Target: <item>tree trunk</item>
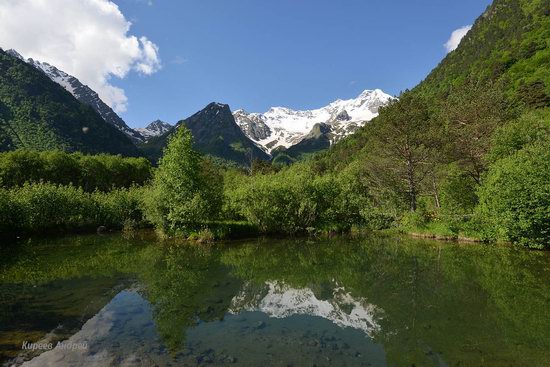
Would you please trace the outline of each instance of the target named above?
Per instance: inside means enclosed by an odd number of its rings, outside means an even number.
[[[416,185],[414,177],[414,166],[412,160],[409,159],[407,163],[407,176],[409,187],[410,206],[410,210],[411,212],[415,212],[417,208],[417,194]]]
[[[439,195],[437,185],[435,178],[436,177],[432,177],[432,181],[434,196],[436,204],[436,206],[439,210],[441,207],[439,197]]]

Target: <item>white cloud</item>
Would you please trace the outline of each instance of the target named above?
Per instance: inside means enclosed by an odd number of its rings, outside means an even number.
[[[446,47],[447,52],[450,52],[456,49],[460,43],[463,37],[469,32],[472,27],[472,25],[468,25],[460,28],[452,32],[452,33],[449,39],[444,45],[445,49]]]
[[[128,101],[124,91],[110,83],[111,77],[124,78],[131,70],[144,75],[149,75],[159,70],[161,65],[157,46],[145,37],[138,37],[128,34],[131,24],[124,16],[116,4],[109,0],[0,0],[0,46],[6,49],[13,48],[25,56],[49,63],[73,75],[98,92],[101,98],[118,112],[126,111]]]

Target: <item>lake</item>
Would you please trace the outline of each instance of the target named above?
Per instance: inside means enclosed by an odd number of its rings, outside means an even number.
[[[550,366],[550,254],[513,247],[449,243],[388,236],[323,239],[258,239],[210,245],[158,243],[150,232],[131,235],[93,235],[27,240],[2,246],[0,265],[0,364],[32,366],[262,366]]]

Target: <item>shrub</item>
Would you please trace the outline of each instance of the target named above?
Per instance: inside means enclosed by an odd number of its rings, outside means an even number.
[[[93,225],[93,216],[96,211],[94,203],[90,195],[85,194],[81,188],[77,188],[73,186],[61,186],[45,183],[38,183],[34,184],[26,184],[22,187],[11,190],[12,199],[20,211],[20,223],[18,227],[25,232],[61,231],[80,227],[85,228]]]
[[[409,212],[405,213],[401,219],[401,225],[408,229],[413,229],[424,228],[428,224],[429,220],[425,215],[425,214],[420,211],[416,211],[414,212]]]
[[[55,184],[80,186],[89,192],[96,190],[108,191],[114,187],[129,187],[133,185],[141,185],[150,180],[152,173],[152,165],[144,158],[127,158],[105,154],[93,155],[84,155],[80,153],[68,153],[60,151],[46,151],[42,152],[22,150],[0,153],[0,183],[7,188],[21,186],[26,183],[47,182]]]
[[[490,167],[488,174],[479,191],[480,203],[476,213],[477,219],[482,225],[487,238],[508,240],[535,248],[550,247],[550,141],[540,141],[534,144],[529,145],[512,155],[498,161]]]
[[[140,187],[133,187],[128,189],[124,188],[120,189],[115,189],[107,193],[101,192],[95,192],[92,196],[98,210],[97,217],[97,222],[107,227],[119,229],[125,227],[127,228],[140,226],[138,225],[144,222],[143,211],[143,198],[145,193],[145,189]]]
[[[261,231],[268,232],[276,232],[293,233],[315,225],[319,219],[323,200],[313,178],[305,174],[299,175],[258,175],[251,178],[234,192],[234,201],[240,213],[250,222],[258,226]]]
[[[41,183],[28,183],[13,189],[0,189],[0,234],[37,233],[57,233],[71,231],[79,231],[94,230],[101,225],[113,229],[120,229],[125,226],[138,226],[144,224],[142,208],[143,189],[139,188],[122,189],[114,190],[108,193],[99,192],[87,193],[81,188],[69,185],[66,186],[40,182]]]

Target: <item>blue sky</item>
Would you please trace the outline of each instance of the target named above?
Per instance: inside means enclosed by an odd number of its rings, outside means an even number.
[[[243,108],[251,112],[262,112],[273,106],[285,106],[297,109],[307,109],[320,107],[338,98],[353,98],[365,89],[379,88],[390,94],[397,94],[402,90],[413,87],[447,54],[444,45],[454,30],[472,23],[489,6],[490,0],[401,0],[379,1],[357,0],[263,0],[115,0],[125,17],[132,22],[131,33],[145,36],[159,46],[162,70],[147,76],[131,73],[121,80],[114,78],[111,83],[124,89],[129,101],[128,110],[120,114],[130,126],[138,127],[158,118],[173,123],[194,113],[213,101],[228,103],[232,109]]]

